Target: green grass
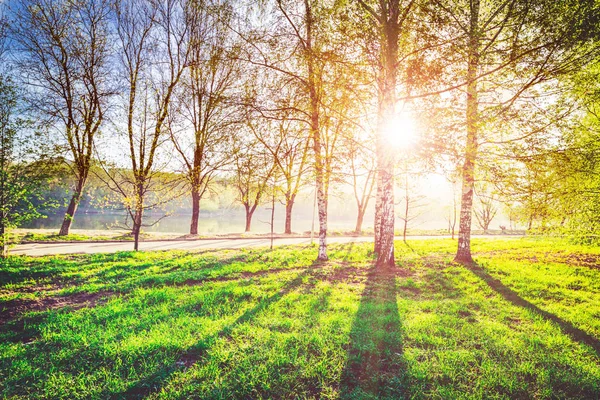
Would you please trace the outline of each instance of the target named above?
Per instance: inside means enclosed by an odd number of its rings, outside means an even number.
[[[1,263],[0,310],[21,305],[25,311],[0,326],[0,396],[7,398],[182,398],[391,398],[443,399],[466,398],[531,399],[558,398],[600,398],[600,248],[569,244],[559,239],[473,240],[477,265],[466,267],[451,262],[456,243],[450,240],[409,241],[407,245],[397,242],[397,268],[378,272],[372,266],[371,244],[331,245],[329,262],[317,265],[315,247],[233,250],[196,253],[170,252],[124,253],[35,258],[13,257]],[[90,295],[92,304],[33,311],[29,308],[57,298],[68,300]]]

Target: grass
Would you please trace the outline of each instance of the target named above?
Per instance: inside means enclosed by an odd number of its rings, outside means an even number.
[[[570,244],[562,239],[528,239],[473,240],[476,265],[466,267],[451,262],[456,242],[445,239],[396,243],[397,268],[382,270],[372,268],[372,244],[330,245],[331,261],[317,265],[315,247],[284,247],[271,252],[264,249],[228,250],[197,253],[170,252],[124,253],[33,258],[11,257],[0,268],[0,309],[6,318],[0,329],[0,395],[4,398],[150,398],[154,399],[199,398],[408,398],[587,399],[600,397],[600,248]]]
[[[119,230],[98,230],[72,229],[69,235],[62,236],[58,235],[58,231],[51,229],[25,229],[22,228],[11,231],[9,239],[14,243],[47,243],[80,242],[124,241],[133,241],[133,238],[129,231]],[[173,233],[165,233],[145,232],[140,235],[140,240],[156,240],[175,239],[181,237],[181,234]]]

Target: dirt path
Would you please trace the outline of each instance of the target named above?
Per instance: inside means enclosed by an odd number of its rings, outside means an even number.
[[[46,243],[24,244],[18,245],[11,249],[11,254],[16,255],[42,256],[64,254],[77,254],[110,253],[120,251],[133,251],[133,242],[99,242],[95,243],[83,242],[74,242],[72,243]],[[190,251],[212,249],[231,249],[253,247],[264,247],[270,245],[270,238],[229,239],[221,239],[176,240],[164,241],[156,241],[140,242],[140,251],[171,250],[185,250]],[[273,240],[275,246],[290,245],[306,245],[311,243],[309,238],[277,238]],[[374,237],[340,237],[328,237],[328,243],[372,242]],[[416,240],[449,238],[449,236],[411,236],[408,240]],[[482,235],[474,237],[504,239],[510,237],[522,237],[520,236],[498,235]]]

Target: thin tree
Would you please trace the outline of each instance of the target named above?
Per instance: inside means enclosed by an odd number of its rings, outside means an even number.
[[[261,146],[260,142],[255,140],[245,143],[240,143],[232,153],[233,163],[233,181],[238,193],[238,201],[244,206],[245,212],[245,232],[250,232],[253,215],[257,208],[262,203],[264,195],[268,194],[269,184],[275,171],[277,165],[268,151]]]
[[[189,126],[178,130],[171,129],[171,139],[183,164],[184,174],[191,192],[192,212],[189,234],[198,235],[200,202],[216,173],[221,170],[229,161],[229,153],[228,149],[231,145],[232,125],[240,119],[237,105],[232,98],[235,92],[241,70],[239,62],[235,60],[236,47],[230,37],[232,32],[226,27],[231,11],[227,2],[197,0],[189,0],[188,7],[193,16],[187,19],[188,27],[189,66],[182,80],[182,89],[178,95],[177,112],[181,114]],[[191,138],[187,135],[186,131],[192,132]]]
[[[73,193],[58,235],[68,235],[89,174],[92,161],[94,142],[104,121],[108,100],[112,93],[109,87],[111,46],[110,41],[110,0],[69,1],[65,0],[25,0],[12,10],[12,33],[19,50],[18,65],[23,79],[31,88],[31,108],[39,111],[64,137],[68,150],[75,182]]]
[[[414,184],[411,180],[411,173],[406,169],[400,177],[401,189],[402,194],[400,204],[401,208],[401,212],[398,217],[403,223],[403,241],[406,242],[407,231],[409,223],[420,217],[425,212],[424,208],[426,204],[424,202],[425,196],[414,192],[415,190]]]
[[[157,173],[156,169],[157,153],[160,147],[169,140],[168,129],[168,118],[172,99],[177,86],[180,82],[189,61],[189,48],[187,44],[189,22],[187,18],[193,18],[193,13],[188,12],[188,3],[184,0],[168,0],[161,2],[146,0],[120,1],[117,5],[116,22],[118,35],[120,42],[120,53],[127,86],[125,95],[126,131],[131,167],[131,193],[114,179],[112,181],[118,190],[128,199],[127,208],[132,220],[132,234],[134,238],[134,250],[138,250],[139,237],[143,222],[143,215],[146,208],[145,200]]]
[[[326,20],[325,16],[330,12],[326,4],[308,0],[297,2],[281,0],[274,0],[273,11],[277,13],[274,21],[268,21],[272,26],[259,34],[269,51],[264,51],[249,36],[245,38],[252,48],[245,60],[254,65],[266,68],[279,74],[302,92],[303,102],[294,104],[297,119],[304,122],[308,129],[308,139],[313,151],[313,165],[319,220],[319,241],[318,260],[327,260],[327,196],[328,184],[327,180],[328,156],[324,135],[323,107],[324,87],[324,73],[327,60],[333,53],[328,47],[326,31],[333,28],[320,22]],[[274,41],[269,39],[289,37],[295,45],[290,46],[288,42]],[[274,42],[278,43],[276,50],[270,44]]]
[[[290,118],[290,112],[282,111],[277,114],[276,119],[257,119],[262,123],[251,123],[247,124],[255,138],[266,148],[273,158],[279,178],[279,187],[283,194],[285,207],[285,221],[284,234],[292,234],[292,213],[296,198],[301,188],[306,182],[305,175],[308,169],[310,142],[306,140],[297,122]]]
[[[347,153],[349,165],[348,164],[350,180],[357,208],[357,218],[354,233],[361,234],[365,215],[374,191],[376,171],[374,154],[370,145],[371,140],[365,140],[359,143],[361,137],[352,137],[345,141],[345,148]]]
[[[457,186],[456,182],[451,181],[452,187],[452,203],[447,207],[448,211],[446,218],[448,222],[448,231],[451,235],[451,239],[454,240],[455,238],[455,231],[457,222],[458,212]]]

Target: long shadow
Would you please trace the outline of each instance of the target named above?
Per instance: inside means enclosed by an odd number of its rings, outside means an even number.
[[[207,350],[220,338],[229,336],[236,327],[249,321],[259,313],[278,301],[288,293],[301,286],[304,278],[309,274],[310,268],[308,268],[289,281],[276,293],[259,301],[255,306],[247,310],[233,322],[224,327],[217,333],[201,340],[195,345],[191,347],[181,354],[178,361],[161,369],[132,385],[125,391],[117,393],[110,393],[104,397],[115,398],[142,398],[154,393],[158,392],[168,383],[169,379],[174,372],[187,369],[193,365],[206,355]]]
[[[51,283],[62,282],[61,274],[73,271],[85,270],[91,266],[101,266],[107,263],[114,263],[130,261],[136,254],[132,252],[114,252],[116,253],[81,255],[65,255],[49,256],[41,261],[32,257],[13,256],[0,261],[0,287],[9,284],[19,284],[31,280],[37,281],[41,279],[54,277]],[[165,265],[174,262],[175,259],[172,258],[159,262],[155,260],[150,262],[142,261],[133,267],[142,269],[146,267],[154,266],[158,263]],[[203,254],[219,253],[219,250],[211,249],[190,253],[184,250],[178,250],[184,253],[195,256]],[[116,269],[121,268],[121,266],[117,265],[110,268]],[[104,270],[101,270],[95,275],[102,274]],[[69,279],[69,282],[74,282],[76,279]]]
[[[506,300],[516,305],[532,311],[546,319],[557,324],[564,333],[568,335],[574,340],[592,347],[600,357],[600,340],[595,337],[576,327],[570,323],[553,314],[543,310],[526,300],[522,298],[515,292],[506,286],[499,280],[491,276],[487,271],[477,264],[464,265],[468,269],[481,279],[488,284],[488,286],[498,293]]]
[[[347,352],[347,361],[341,376],[340,387],[341,398],[356,398],[398,399],[406,397],[405,368],[403,359],[402,328],[397,305],[395,274],[391,269],[372,269],[369,274],[351,330],[350,341]]]

